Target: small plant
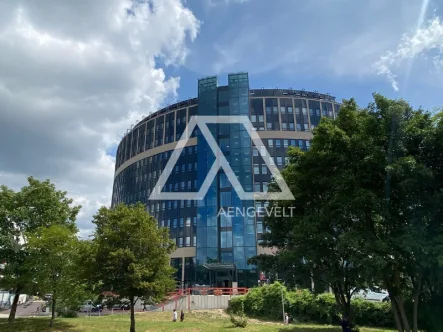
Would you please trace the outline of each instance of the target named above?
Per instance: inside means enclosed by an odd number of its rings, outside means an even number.
[[[235,327],[246,328],[248,323],[248,321],[246,316],[244,313],[244,305],[245,304],[241,303],[241,309],[237,316],[232,313],[230,315],[230,319],[232,323]]]

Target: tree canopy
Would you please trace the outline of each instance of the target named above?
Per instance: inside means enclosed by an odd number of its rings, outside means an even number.
[[[359,109],[354,100],[344,101],[337,118],[332,120],[324,118],[315,130],[310,150],[306,153],[294,148],[290,150],[290,164],[281,172],[295,197],[295,201],[274,202],[275,206],[295,206],[293,217],[267,217],[264,223],[272,232],[265,234],[265,245],[279,249],[276,257],[262,256],[256,257],[254,261],[265,266],[277,266],[290,261],[294,274],[309,273],[332,288],[344,315],[351,315],[351,299],[354,291],[364,288],[383,288],[388,290],[398,328],[402,331],[417,330],[418,305],[430,284],[431,277],[438,267],[441,254],[442,199],[443,151],[441,140],[443,127],[440,113],[433,115],[422,110],[414,110],[404,100],[391,100],[376,94],[373,101],[366,109]],[[405,300],[412,302],[414,309],[412,313],[405,309]],[[279,190],[273,184],[270,190]]]
[[[129,299],[131,307],[131,332],[135,332],[134,306],[138,298],[162,299],[175,285],[172,275],[174,270],[169,263],[169,255],[175,248],[174,244],[169,238],[168,229],[158,227],[157,221],[147,213],[143,204],[140,203],[136,205],[128,206],[121,204],[112,209],[102,207],[94,217],[93,222],[96,226],[93,243],[96,247],[96,275],[102,285],[103,289],[117,293],[120,297]]]
[[[75,221],[81,206],[72,206],[73,200],[68,198],[66,192],[57,190],[49,180],[41,181],[29,176],[27,186],[16,192],[4,186],[0,186],[0,256],[7,263],[3,272],[4,277],[0,281],[2,287],[12,291],[15,295],[10,314],[9,320],[14,321],[18,301],[20,293],[27,290],[31,292],[35,291],[35,285],[29,262],[31,258],[27,249],[28,235],[43,227],[49,227],[53,225],[62,225],[74,232],[76,228]]]

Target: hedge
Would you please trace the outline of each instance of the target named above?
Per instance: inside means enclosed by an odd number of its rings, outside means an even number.
[[[227,312],[234,313],[240,312],[243,303],[245,314],[251,317],[255,317],[264,318],[272,320],[282,320],[282,291],[285,304],[285,311],[289,313],[296,321],[303,322],[310,322],[324,324],[338,324],[340,321],[340,311],[336,304],[334,296],[328,293],[316,295],[307,290],[288,291],[285,287],[278,283],[250,289],[249,294],[231,298]],[[379,327],[395,327],[395,324],[389,303],[377,302],[371,302],[360,299],[355,299],[352,303],[352,309],[355,321],[359,325]]]

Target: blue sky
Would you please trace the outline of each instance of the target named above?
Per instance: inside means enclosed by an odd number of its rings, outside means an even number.
[[[443,3],[438,1],[386,0],[353,1],[349,0],[297,1],[289,0],[227,0],[187,0],[186,5],[202,23],[197,38],[188,45],[190,52],[184,65],[166,69],[167,74],[180,77],[179,100],[197,95],[197,78],[218,74],[221,85],[226,82],[226,73],[244,71],[250,72],[250,88],[273,87],[315,90],[333,95],[339,99],[355,97],[360,106],[366,106],[371,100],[371,92],[378,92],[393,98],[404,98],[417,107],[422,106],[429,109],[443,106],[443,65],[434,65],[433,57],[443,50],[443,21],[429,33],[429,21],[443,17]],[[392,56],[392,70],[398,81],[398,91],[394,90],[386,75],[378,75],[378,68],[374,65],[389,52],[400,53]],[[405,51],[401,46],[402,38],[409,39],[411,48]]]
[[[226,84],[228,73],[245,71],[249,73],[251,88],[287,88],[313,90],[333,95],[339,99],[354,97],[362,108],[369,103],[373,92],[378,92],[392,98],[405,98],[415,107],[433,108],[443,106],[443,6],[442,0],[110,0],[98,1],[17,0],[0,2],[0,141],[9,143],[0,145],[0,183],[17,190],[26,183],[27,176],[32,175],[40,179],[50,179],[77,203],[83,206],[77,221],[82,237],[94,230],[90,219],[100,206],[110,204],[114,177],[116,148],[126,130],[146,116],[166,104],[197,96],[197,78],[218,75],[220,84]]]

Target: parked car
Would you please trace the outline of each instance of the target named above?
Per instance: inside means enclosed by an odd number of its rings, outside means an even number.
[[[88,301],[87,301],[80,307],[79,311],[82,312],[95,312],[102,311],[102,306],[100,305],[96,305],[90,300]]]
[[[381,302],[385,302],[389,301],[389,295],[387,291],[383,290],[375,291],[368,290],[366,291],[362,290],[354,294],[355,299],[356,298],[360,298],[364,299],[368,301]]]

